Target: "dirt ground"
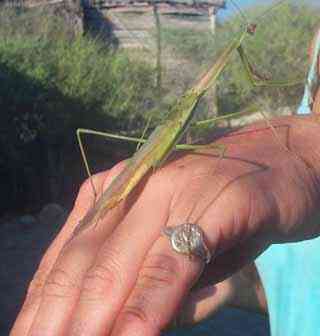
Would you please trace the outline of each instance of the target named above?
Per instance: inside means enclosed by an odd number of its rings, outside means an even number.
[[[0,220],[0,291],[1,295],[0,304],[0,336],[5,336],[9,334],[9,331],[22,304],[26,292],[27,286],[31,279],[40,261],[41,257],[65,221],[66,215],[62,208],[54,205],[44,208],[38,216],[23,216],[15,218]]]

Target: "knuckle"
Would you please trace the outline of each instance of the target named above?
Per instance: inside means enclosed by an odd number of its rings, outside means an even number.
[[[67,271],[62,268],[55,267],[50,273],[47,278],[44,285],[43,290],[43,296],[51,297],[50,296],[56,297],[60,297],[65,298],[75,296],[79,292],[80,288],[75,278]]]
[[[80,195],[84,195],[90,193],[92,193],[92,182],[96,179],[96,175],[93,175],[91,178],[89,177],[84,181],[80,187],[79,194]]]
[[[42,289],[45,282],[42,278],[43,277],[39,276],[36,274],[34,278],[31,281],[28,287],[27,292],[26,299],[28,300],[41,295]]]
[[[112,257],[107,259],[108,260],[107,264],[102,262],[95,265],[88,270],[84,278],[82,286],[82,293],[85,298],[91,300],[98,300],[105,297],[107,293],[117,290],[119,288],[121,288],[123,281],[121,274],[120,267],[116,261]]]
[[[22,311],[26,311],[38,303],[40,299],[42,294],[42,290],[45,282],[42,277],[38,272],[31,281],[28,287],[25,300],[23,304]]]
[[[23,305],[23,309],[27,309],[37,303],[38,301],[41,297],[44,286],[46,282],[46,279],[51,268],[52,262],[50,256],[50,255],[47,251],[46,253],[42,259],[38,268],[35,274],[29,284],[27,290],[24,304]]]
[[[127,165],[127,161],[125,160],[123,161],[122,161],[113,166],[109,171],[108,175],[104,182],[103,187],[104,190],[109,186],[113,179],[119,175],[126,166]]]
[[[152,309],[147,309],[146,306],[133,305],[129,305],[124,307],[119,316],[119,320],[122,325],[133,325],[141,331],[143,330],[147,334],[154,334],[162,330],[164,326],[159,315],[152,312]]]
[[[165,288],[174,285],[178,280],[182,273],[181,266],[177,259],[171,255],[163,254],[157,254],[155,255],[150,255],[146,260],[141,270],[137,285],[146,289],[154,289]]]
[[[85,194],[89,191],[91,191],[91,185],[90,178],[86,178],[86,179],[82,184],[80,187],[79,193],[81,194]]]
[[[127,160],[122,160],[124,161],[121,161],[114,165],[110,170],[110,176],[112,177],[120,173],[126,166],[128,162]]]
[[[39,296],[45,283],[46,277],[46,272],[43,271],[42,268],[39,268],[31,281],[28,287],[27,292],[27,298],[35,296]]]
[[[124,307],[124,308],[120,314],[120,318],[122,322],[130,323],[147,324],[149,321],[148,316],[146,312],[143,308],[136,305],[134,306],[128,306]]]

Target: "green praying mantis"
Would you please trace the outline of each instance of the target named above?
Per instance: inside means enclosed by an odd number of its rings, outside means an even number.
[[[222,158],[226,149],[225,147],[214,143],[206,145],[182,145],[178,144],[179,141],[191,125],[196,127],[208,122],[213,123],[220,119],[224,119],[236,116],[238,114],[227,115],[219,117],[193,124],[192,123],[196,108],[201,98],[216,82],[219,76],[225,68],[235,51],[238,52],[249,80],[253,86],[266,86],[281,87],[301,84],[301,81],[292,82],[282,81],[269,81],[256,74],[242,46],[242,42],[247,38],[255,33],[256,29],[256,25],[247,23],[244,28],[226,48],[215,62],[196,84],[184,93],[169,109],[167,117],[163,123],[155,128],[147,140],[101,132],[83,129],[77,129],[77,136],[81,152],[94,192],[95,191],[81,138],[82,134],[102,135],[111,138],[134,141],[143,144],[139,150],[137,150],[131,159],[127,160],[126,166],[122,171],[111,183],[79,223],[75,230],[76,234],[90,227],[95,224],[104,217],[109,210],[115,207],[129,195],[147,173],[162,166],[168,157],[175,149],[196,150],[210,147],[218,150]]]

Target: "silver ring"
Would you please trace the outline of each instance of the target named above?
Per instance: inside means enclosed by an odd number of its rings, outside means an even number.
[[[185,223],[174,227],[164,227],[163,232],[170,240],[172,248],[178,253],[188,255],[189,257],[196,256],[201,258],[205,263],[209,263],[211,259],[211,253],[204,241],[204,234],[202,229],[198,225],[189,223]]]

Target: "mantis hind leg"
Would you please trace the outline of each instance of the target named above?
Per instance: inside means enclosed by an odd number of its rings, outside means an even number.
[[[276,129],[272,124],[266,115],[263,111],[258,112],[261,114],[268,127],[269,127],[274,136],[274,138],[275,140],[284,151],[288,152],[293,155],[296,159],[300,160],[297,155],[288,148],[286,144],[285,145],[281,139],[280,140],[279,134],[278,134]]]
[[[249,115],[253,113],[258,112],[258,107],[254,104],[242,111],[228,114],[215,117],[208,119],[195,122],[190,126],[194,129],[201,128],[208,125],[214,125],[220,122],[221,121],[231,119],[236,119],[249,114]]]
[[[290,151],[288,147],[282,142],[275,128],[269,120],[265,113],[261,110],[259,110],[257,106],[254,104],[248,108],[244,111],[242,111],[225,115],[212,118],[194,123],[191,127],[196,128],[201,128],[206,126],[207,125],[214,124],[220,121],[225,120],[242,117],[242,116],[249,115],[253,113],[258,113],[262,116],[268,127],[269,127],[273,134],[275,139],[280,146],[286,151]],[[188,150],[188,145],[178,145],[182,148],[180,149],[184,149]],[[189,148],[189,151],[193,149],[191,144],[191,148]]]

